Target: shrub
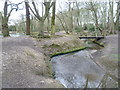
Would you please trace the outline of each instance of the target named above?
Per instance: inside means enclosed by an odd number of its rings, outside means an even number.
[[[16,31],[16,26],[15,25],[11,25],[10,27],[9,25],[9,31]]]
[[[87,26],[90,31],[95,31],[95,26],[92,24],[88,24]]]
[[[77,32],[79,32],[83,29],[80,27],[76,27],[75,30]]]

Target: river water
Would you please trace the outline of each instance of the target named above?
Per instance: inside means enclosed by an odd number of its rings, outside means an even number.
[[[107,76],[105,71],[98,65],[93,61],[93,58],[91,54],[92,53],[96,52],[96,50],[86,51],[88,50],[83,50],[75,53],[63,55],[57,56],[52,58],[51,61],[51,62],[53,66],[52,69],[53,67],[53,72],[55,72],[55,79],[60,81],[66,88],[86,88],[84,87],[91,88],[96,88],[100,86],[98,85],[102,82],[103,82],[102,80],[104,80],[104,82],[105,82],[105,78]],[[111,78],[109,77],[108,77],[109,78],[108,80],[106,79],[107,82],[110,82]],[[104,84],[102,85],[101,83],[101,87],[103,87],[103,85],[105,85],[105,83],[102,83]],[[110,84],[109,84],[110,86],[113,82]]]
[[[24,35],[25,34],[16,33],[14,34],[10,34],[11,37],[19,37]],[[3,37],[3,35],[0,35],[0,37]]]

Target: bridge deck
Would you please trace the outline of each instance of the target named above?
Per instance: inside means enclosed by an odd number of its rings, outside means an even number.
[[[81,36],[78,38],[83,39],[104,39],[104,36],[96,36],[98,37],[94,36]]]

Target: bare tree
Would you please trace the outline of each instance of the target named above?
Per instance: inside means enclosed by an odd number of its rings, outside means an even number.
[[[25,0],[26,13],[26,35],[30,35],[30,14],[29,9],[28,0]]]
[[[2,18],[2,32],[4,37],[9,36],[8,23],[8,19],[10,15],[8,17],[7,11],[8,13],[8,9],[7,6],[8,8],[7,4],[7,0],[6,0],[4,4],[4,16]],[[9,13],[10,13],[10,12],[9,11]]]
[[[101,14],[100,13],[100,18],[101,22],[100,22],[102,25],[104,29],[105,30],[107,26],[106,21],[107,23],[107,17],[106,19],[107,15],[107,2],[103,2],[101,3],[100,4],[100,9],[99,10]]]
[[[67,35],[68,33],[69,35],[68,29],[65,27],[63,22],[61,18],[57,15],[56,16],[59,20],[63,28]]]
[[[118,1],[117,4],[117,12],[115,24],[116,28],[116,30],[119,30],[120,26],[120,1]]]
[[[110,33],[114,34],[115,32],[115,26],[114,19],[114,15],[112,14],[114,14],[113,10],[114,6],[113,2],[109,2],[109,6],[110,14],[110,27],[109,25],[110,29]]]
[[[2,13],[0,11],[0,32],[2,29]]]
[[[54,0],[53,5],[52,13],[51,26],[51,34],[54,35],[55,33],[55,12],[56,6],[56,2]]]
[[[79,3],[76,1],[77,13],[77,21],[78,27],[80,25],[79,21],[81,20],[79,20],[80,14]]]
[[[118,20],[119,18],[118,25],[120,29],[120,0],[118,3]]]
[[[72,34],[73,28],[73,7],[70,6],[75,3],[71,2],[69,2],[68,4],[68,8],[69,18],[69,23],[68,21],[69,25],[68,25],[70,30],[69,30]]]
[[[94,2],[90,2],[91,10],[93,13],[93,14],[95,21],[95,25],[98,29],[100,31],[101,35],[103,35],[103,31],[102,30],[99,26],[98,19],[97,10],[94,6],[96,5],[92,3]]]
[[[23,2],[16,4],[10,2],[10,4],[8,4],[8,0],[5,0],[4,7],[4,15],[2,17],[2,32],[4,37],[10,36],[9,35],[8,22],[10,16],[13,10],[17,10],[16,11],[20,8],[17,6]],[[9,12],[8,11],[8,6],[12,7],[11,8]]]
[[[39,32],[39,36],[43,37],[44,35],[43,31],[44,23],[46,19],[49,14],[49,11],[53,4],[52,0],[47,0],[49,1],[45,0],[44,0],[43,5],[44,3],[45,11],[45,12],[43,16],[40,16],[40,15],[37,8],[35,3],[34,0],[32,0],[32,4],[34,8],[34,11],[30,6],[29,4],[29,7],[30,9],[39,22],[40,27],[39,30],[40,28]]]
[[[120,27],[120,0],[118,3],[118,13],[119,25]]]
[[[48,15],[47,18],[47,30],[49,34],[50,31],[50,15]]]

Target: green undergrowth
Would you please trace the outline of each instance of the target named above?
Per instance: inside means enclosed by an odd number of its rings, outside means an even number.
[[[62,55],[75,52],[86,49],[88,47],[79,47],[81,48],[76,48],[64,51],[54,53],[49,55],[51,58],[55,56]]]
[[[39,33],[37,32],[32,32],[30,36],[37,39],[40,39],[51,38],[49,39],[54,38],[62,37],[63,36],[57,35],[48,35],[50,34],[39,35]]]
[[[32,32],[30,36],[34,38],[38,38],[36,39],[41,38],[51,38],[51,36],[46,34],[42,35],[42,36],[38,34],[40,33],[36,32]]]

